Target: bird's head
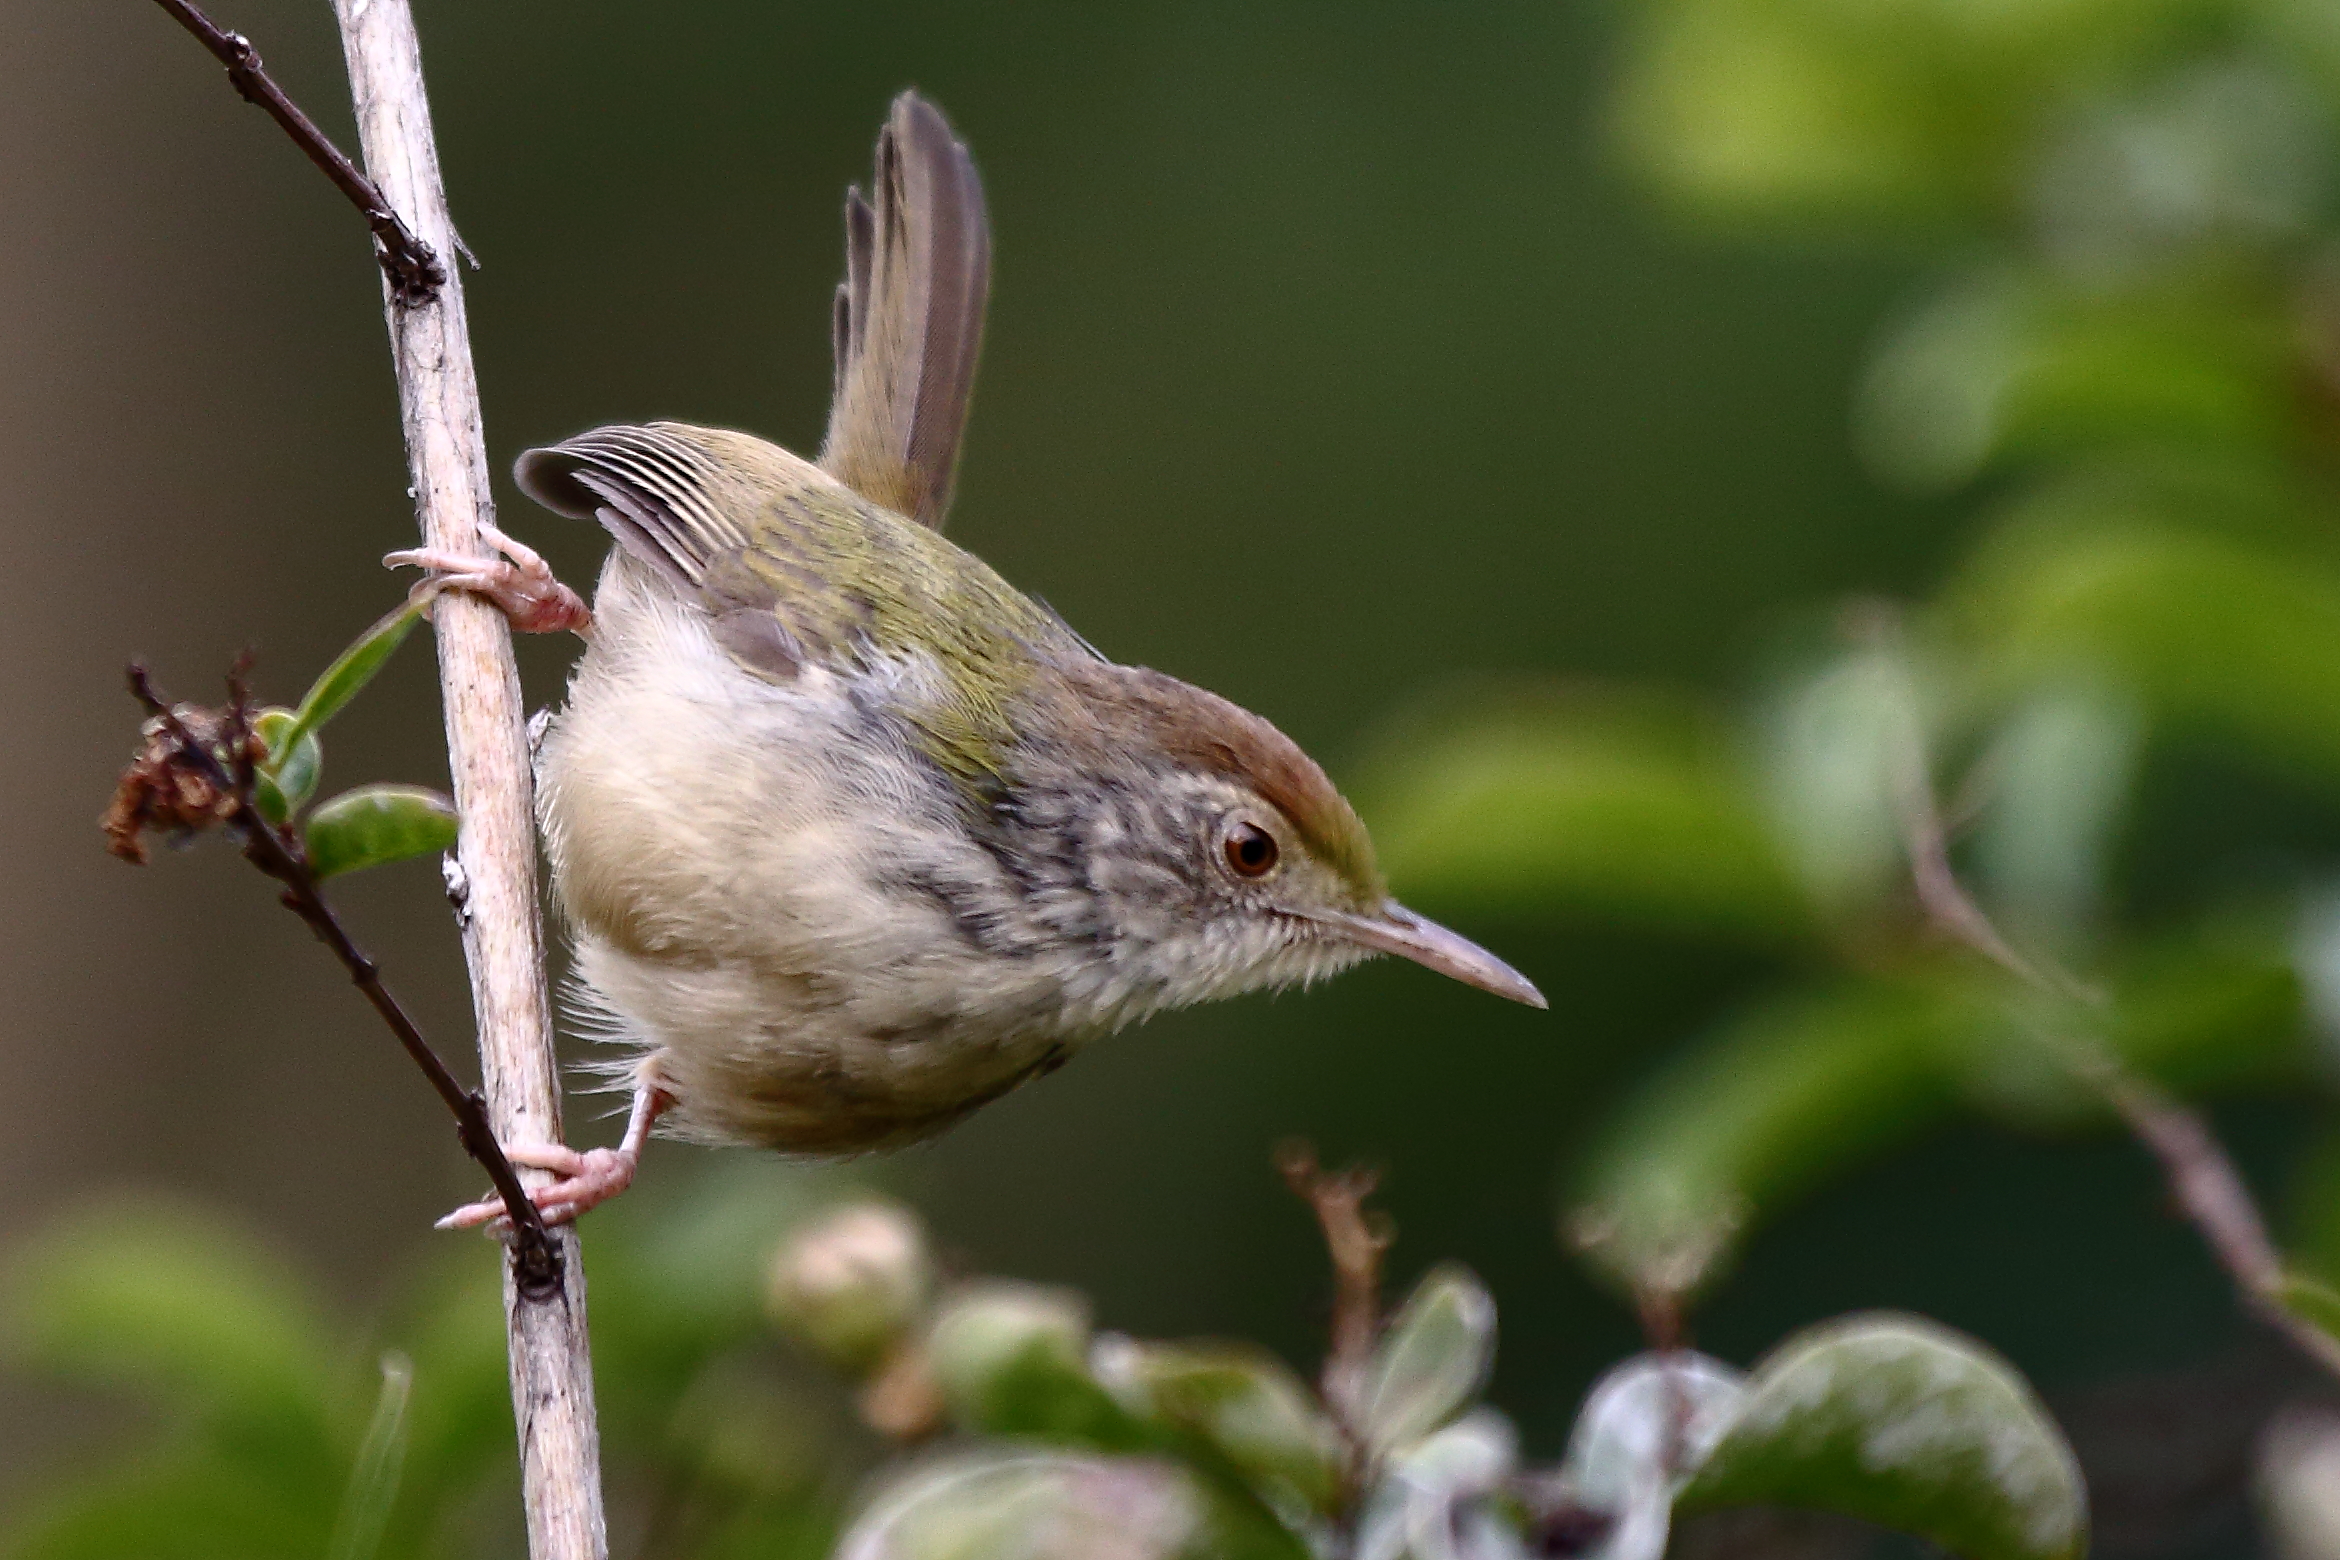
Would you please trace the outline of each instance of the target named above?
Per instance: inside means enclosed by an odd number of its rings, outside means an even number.
[[[1312,980],[1379,954],[1394,954],[1499,996],[1542,1009],[1545,1000],[1528,980],[1479,946],[1403,907],[1389,896],[1364,825],[1317,764],[1270,723],[1214,695],[1150,670],[1101,666],[1079,678],[1076,700],[1090,734],[1085,770],[1084,879],[1127,969],[1166,1006]]]

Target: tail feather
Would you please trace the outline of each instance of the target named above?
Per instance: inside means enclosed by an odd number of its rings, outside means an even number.
[[[878,142],[872,197],[850,190],[846,205],[847,266],[834,311],[835,398],[820,464],[875,503],[939,529],[949,508],[980,344],[989,285],[990,235],[984,192],[968,152],[939,112],[913,91],[898,97]]]

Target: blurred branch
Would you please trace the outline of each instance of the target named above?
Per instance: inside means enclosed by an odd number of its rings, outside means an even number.
[[[1378,1174],[1360,1165],[1332,1173],[1322,1169],[1312,1144],[1296,1140],[1279,1146],[1275,1165],[1291,1190],[1310,1206],[1320,1226],[1332,1264],[1335,1282],[1328,1351],[1321,1375],[1320,1394],[1343,1443],[1336,1555],[1347,1556],[1356,1536],[1352,1529],[1372,1471],[1360,1401],[1364,1378],[1382,1325],[1379,1300],[1383,1259],[1394,1238],[1387,1217],[1367,1214],[1364,1204],[1377,1187]]]
[[[221,28],[190,0],[157,0],[158,4],[192,34],[225,66],[229,81],[242,98],[264,109],[359,211],[372,231],[376,255],[394,295],[411,308],[429,302],[445,282],[445,269],[436,252],[405,224],[379,190],[268,75],[256,50],[247,37]]]
[[[330,949],[454,1115],[462,1147],[487,1171],[514,1224],[513,1262],[518,1284],[533,1294],[558,1293],[561,1264],[543,1220],[489,1126],[483,1097],[463,1088],[383,981],[378,967],[356,944],[322,895],[300,842],[264,817],[255,801],[257,743],[241,662],[229,679],[230,703],[219,712],[172,706],[155,691],[145,667],[134,663],[127,672],[131,692],[150,715],[150,743],[127,773],[106,822],[115,855],[142,861],[141,832],[154,825],[186,829],[216,822],[236,835],[248,860],[284,887],[283,903],[301,917]],[[206,727],[199,736],[190,721]]]
[[[2159,1163],[2173,1199],[2238,1286],[2251,1309],[2307,1356],[2340,1377],[2340,1340],[2300,1314],[2288,1302],[2294,1286],[2241,1174],[2201,1114],[2125,1065],[2109,1046],[2091,1036],[2075,1039],[2078,1054],[2068,1060],[2075,1074],[2094,1088]],[[2028,959],[2009,944],[1959,880],[1949,856],[1949,838],[1932,781],[1929,762],[1913,720],[1910,740],[1897,756],[1895,779],[1913,885],[1921,909],[1939,930],[2041,992],[2102,1011],[2110,998],[2053,962]]]
[[[1361,1166],[1335,1172],[1321,1170],[1312,1145],[1296,1142],[1284,1145],[1277,1154],[1277,1168],[1293,1192],[1309,1204],[1320,1224],[1334,1269],[1335,1287],[1323,1392],[1328,1402],[1344,1415],[1354,1408],[1357,1386],[1378,1333],[1381,1264],[1393,1238],[1385,1220],[1368,1216],[1363,1205],[1377,1187],[1377,1174]]]
[[[499,1141],[559,1142],[562,1132],[536,868],[536,840],[524,710],[509,626],[497,608],[466,595],[438,600],[433,611],[453,790],[462,826],[448,875],[472,987],[484,1088]],[[607,1546],[584,1283],[574,1229],[563,1226],[552,1237],[562,1261],[560,1290],[543,1299],[524,1292],[507,1271],[504,1297],[510,1372],[530,1551],[535,1560],[605,1560]],[[492,524],[489,466],[460,278],[451,269],[430,302],[410,306],[387,279],[385,306],[417,517],[427,546],[462,554],[479,553],[482,523]],[[408,0],[334,0],[366,166],[382,193],[440,253],[454,247],[413,14]]]

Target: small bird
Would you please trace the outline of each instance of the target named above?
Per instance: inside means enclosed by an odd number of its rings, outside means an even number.
[[[552,512],[600,523],[615,540],[589,611],[528,548],[483,526],[495,559],[416,549],[388,559],[497,602],[522,630],[577,629],[588,645],[537,748],[538,813],[582,1003],[628,1050],[634,1109],[617,1149],[513,1144],[511,1157],[557,1176],[533,1194],[549,1219],[569,1219],[627,1186],[649,1131],[812,1156],[850,1155],[925,1139],[1119,1027],[1170,1007],[1326,977],[1377,953],[1394,953],[1495,994],[1542,1008],[1536,988],[1492,955],[1389,898],[1364,826],[1315,762],[1260,716],[1159,672],[1111,663],[1053,612],[942,536],[980,341],[991,260],[985,197],[968,152],[933,105],[906,91],[879,136],[872,194],[847,193],[847,276],[835,295],[833,410],[817,464],[747,434],[666,423],[601,428],[520,458],[518,484]],[[492,1199],[450,1214],[449,1227],[492,1223],[502,1210]]]

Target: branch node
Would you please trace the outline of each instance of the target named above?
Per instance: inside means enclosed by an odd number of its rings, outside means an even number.
[[[415,308],[432,302],[446,282],[446,270],[434,250],[399,217],[379,188],[341,151],[267,73],[257,49],[245,35],[220,28],[191,0],[156,0],[221,62],[232,87],[242,99],[265,110],[367,220],[377,260],[388,280],[393,297],[402,307]]]

